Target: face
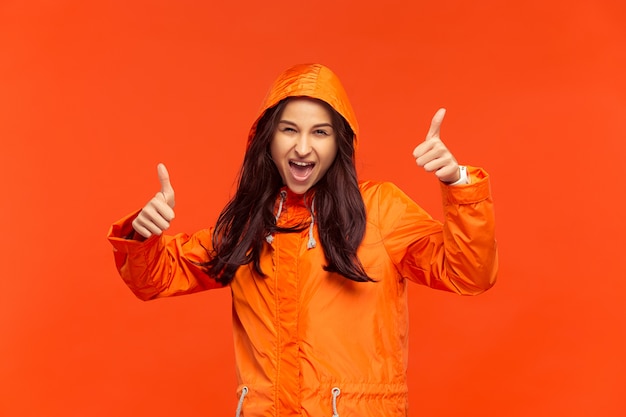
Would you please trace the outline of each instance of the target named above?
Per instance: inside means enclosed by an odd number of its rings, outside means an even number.
[[[333,162],[337,153],[337,142],[330,112],[325,106],[315,100],[304,98],[298,98],[289,100],[284,109],[270,144],[271,156],[282,178],[284,184],[294,193],[303,194],[318,182],[325,174]]]

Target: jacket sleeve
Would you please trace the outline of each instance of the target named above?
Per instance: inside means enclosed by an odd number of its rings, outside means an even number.
[[[190,236],[183,234],[154,236],[144,241],[133,240],[134,232],[131,221],[138,215],[138,211],[112,224],[107,237],[113,247],[115,263],[121,277],[134,294],[139,298],[143,300],[193,293],[208,289],[223,287],[220,283],[208,276],[202,267],[197,264],[209,261],[208,251],[212,249],[211,238],[211,230],[202,230]]]
[[[381,231],[386,250],[402,277],[438,289],[450,291],[465,295],[477,295],[489,289],[495,282],[498,268],[497,247],[495,236],[495,221],[488,174],[480,168],[468,167],[471,183],[466,185],[449,186],[442,183],[441,187],[445,220],[443,224],[433,219],[398,188],[390,184],[379,195],[379,214],[381,221]]]

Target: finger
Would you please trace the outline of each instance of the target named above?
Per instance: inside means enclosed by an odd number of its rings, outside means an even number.
[[[423,165],[424,170],[428,172],[435,172],[437,173],[443,169],[444,171],[448,167],[456,165],[456,162],[450,154],[447,154],[440,157],[435,157],[430,160]]]
[[[426,139],[427,140],[433,137],[440,137],[440,129],[446,112],[446,108],[440,108],[433,117]]]
[[[141,224],[137,217],[132,223],[132,226],[135,231],[136,232],[143,237],[147,239],[151,237],[152,233],[142,225]]]
[[[430,141],[426,140],[420,144],[415,148],[413,152],[413,156],[416,160],[422,157],[432,149],[434,145],[432,141]],[[418,164],[419,166],[419,161]]]
[[[148,238],[154,235],[158,236],[162,234],[164,230],[162,230],[153,223],[149,222],[145,223],[138,222],[138,224],[136,230],[142,230],[146,232],[140,234],[145,237]]]
[[[449,184],[458,181],[460,177],[460,173],[459,169],[458,164],[448,164],[441,168],[436,171],[435,174],[438,178],[440,180],[445,183]]]
[[[175,213],[171,206],[165,200],[165,196],[162,192],[158,192],[155,196],[143,210],[149,210],[151,216],[157,217],[161,217],[168,222],[171,222],[175,217]]]
[[[433,139],[438,139],[440,135],[440,130],[442,122],[446,112],[445,108],[440,108],[435,114],[433,118],[428,132],[424,141],[415,148],[413,152],[413,156],[416,160],[424,156],[427,152],[431,151],[434,146]],[[423,163],[418,162],[418,166],[423,166]]]
[[[429,163],[434,160],[443,156],[448,153],[447,149],[443,143],[438,139],[434,139],[432,140],[428,140],[419,145],[416,149],[414,156],[416,159],[417,166],[424,167]]]
[[[447,151],[440,156],[432,159],[423,165],[424,170],[428,172],[432,172],[442,181],[446,183],[452,183],[457,181],[460,177],[459,165],[454,157],[450,152]]]
[[[174,212],[163,200],[163,196],[161,193],[157,193],[155,197],[145,206],[138,217],[145,219],[145,223],[151,222],[155,224],[163,230],[166,230],[169,226],[174,217]]]
[[[148,209],[144,209],[138,216],[135,220],[136,224],[141,227],[145,229],[152,234],[159,235],[164,231],[169,228],[169,222],[166,221],[155,212]]]
[[[169,227],[164,227],[164,228],[158,225],[154,222],[147,222],[141,226],[145,227],[152,235],[156,235],[158,236],[162,234]]]
[[[168,171],[164,164],[159,163],[157,167],[158,176],[161,186],[161,192],[166,202],[172,209],[175,204],[175,197],[174,190],[171,184]]]

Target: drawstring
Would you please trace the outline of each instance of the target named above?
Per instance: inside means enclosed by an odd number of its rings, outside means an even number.
[[[332,409],[333,413],[332,417],[339,417],[337,409],[337,400],[341,393],[341,391],[338,387],[334,387],[331,391],[332,395]],[[241,392],[239,400],[236,411],[236,417],[240,417],[243,405],[244,399],[249,391],[247,386],[243,386]]]
[[[278,220],[282,212],[283,206],[283,204],[287,196],[287,195],[286,191],[282,190],[280,194],[281,200],[280,198],[279,207],[277,213],[275,217],[276,222],[278,222]],[[274,240],[274,236],[272,234],[268,234],[266,237],[266,241],[270,244],[272,244]]]
[[[307,244],[307,249],[311,249],[316,247],[316,241],[313,233],[315,222],[315,207],[314,209],[315,198],[313,198],[311,204],[311,208],[309,209],[311,216],[311,222],[309,228],[309,238]],[[287,192],[283,190],[280,194],[280,200],[278,210],[275,218],[277,224],[283,209],[283,205],[285,201],[287,196]],[[272,234],[268,234],[265,239],[270,244],[272,244],[274,240],[274,236]]]
[[[315,198],[313,198],[310,211],[311,215],[311,221],[309,229],[309,240],[307,244],[307,249],[311,249],[316,247],[316,242],[313,235],[314,222],[315,222],[314,206]]]
[[[241,413],[244,399],[248,392],[248,387],[243,385],[239,400],[238,405],[236,411],[236,417],[239,417]]]
[[[335,387],[331,389],[332,395],[332,405],[333,413],[332,417],[339,417],[339,415],[337,409],[337,399],[342,391],[337,387]]]

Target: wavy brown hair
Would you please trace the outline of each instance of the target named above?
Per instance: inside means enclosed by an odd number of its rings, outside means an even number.
[[[266,276],[260,266],[260,257],[267,234],[299,232],[309,226],[303,225],[292,228],[277,227],[274,214],[275,202],[284,183],[270,155],[270,145],[285,106],[289,102],[289,97],[264,112],[257,124],[254,135],[245,154],[238,181],[236,193],[219,215],[213,237],[213,250],[209,251],[210,260],[204,264],[208,273],[224,285],[230,284],[239,266],[251,264],[255,272],[261,276]],[[354,159],[354,133],[346,120],[327,103],[317,100],[329,110],[336,136],[338,150],[335,159],[324,176],[306,193],[314,193],[319,237],[327,262],[324,270],[338,273],[349,279],[360,282],[373,281],[366,273],[356,253],[365,233],[366,219],[365,207],[359,190]]]

